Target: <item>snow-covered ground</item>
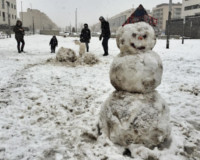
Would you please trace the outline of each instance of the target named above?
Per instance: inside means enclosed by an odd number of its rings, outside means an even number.
[[[127,160],[131,159],[138,160],[200,160],[200,51],[200,40],[186,40],[184,45],[181,44],[181,40],[170,40],[170,49],[165,49],[166,44],[166,40],[158,40],[154,50],[160,55],[163,62],[164,71],[161,85],[157,89],[158,91],[168,104],[171,111],[172,141],[167,148],[153,148],[152,150],[136,145],[127,146],[131,152],[131,157],[123,156],[125,148],[114,144],[105,137],[101,136],[97,136],[97,124],[101,107],[105,101],[114,90],[109,79],[109,70],[113,59],[119,52],[114,39],[110,39],[109,44],[109,57],[102,57],[103,51],[100,41],[96,38],[92,38],[90,45],[90,51],[99,57],[101,61],[99,64],[92,66],[82,66],[72,67],[61,65],[46,63],[47,59],[55,57],[55,54],[50,54],[50,47],[48,46],[51,36],[46,36],[37,35],[25,37],[26,44],[25,49],[28,53],[18,54],[16,48],[16,42],[14,38],[0,40],[0,160]],[[73,49],[78,53],[78,47],[73,43],[74,38],[68,38],[58,37],[59,47],[61,46]]]

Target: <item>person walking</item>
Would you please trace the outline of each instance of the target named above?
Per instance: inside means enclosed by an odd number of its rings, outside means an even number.
[[[51,53],[55,53],[55,50],[58,45],[58,42],[56,36],[54,35],[51,39],[49,44],[51,47]]]
[[[24,33],[25,35],[24,28],[22,26],[22,22],[19,20],[17,20],[15,27],[14,26],[13,30],[15,33],[15,38],[17,42],[17,45],[18,53],[24,52],[25,41],[24,40]]]
[[[89,27],[88,29],[88,24],[84,24],[84,28],[82,29],[80,37],[80,41],[81,43],[85,43],[87,52],[89,52],[89,45],[91,37],[91,33]]]
[[[104,52],[103,56],[108,56],[108,41],[110,37],[110,31],[109,22],[108,22],[104,19],[105,18],[101,16],[99,19],[101,23],[101,34],[99,38],[100,42],[101,41],[103,37],[102,45],[104,50]]]

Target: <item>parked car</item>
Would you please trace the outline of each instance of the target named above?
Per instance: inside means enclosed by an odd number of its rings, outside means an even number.
[[[0,39],[5,39],[6,38],[6,34],[5,33],[0,31]]]
[[[68,32],[59,32],[59,35],[65,37],[69,36],[71,34]]]

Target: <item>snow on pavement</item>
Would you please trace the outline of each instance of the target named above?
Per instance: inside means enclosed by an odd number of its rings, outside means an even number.
[[[14,38],[10,39],[1,39],[0,50],[0,159],[7,160],[64,160],[68,159],[93,160],[130,160],[128,159],[141,160],[151,158],[162,160],[200,160],[200,154],[200,67],[199,40],[186,40],[184,45],[181,44],[181,40],[170,40],[170,50],[165,49],[166,41],[162,40],[158,40],[154,49],[161,57],[164,67],[164,72],[161,85],[157,89],[161,96],[165,99],[169,106],[171,111],[172,141],[168,148],[162,149],[155,148],[151,150],[140,146],[135,145],[129,146],[133,157],[122,156],[125,148],[114,144],[107,138],[102,136],[97,136],[97,126],[100,108],[108,97],[114,90],[110,83],[109,76],[109,69],[113,59],[119,52],[114,39],[110,39],[109,44],[110,55],[107,57],[102,57],[103,51],[100,41],[96,38],[92,38],[90,45],[90,51],[99,57],[101,61],[99,64],[92,66],[79,66],[75,67],[63,66],[47,63],[46,60],[56,56],[50,53],[50,47],[48,46],[51,36],[34,35],[25,37],[26,44],[25,49],[28,53],[18,54],[16,51],[16,43]],[[78,47],[73,42],[74,38],[68,38],[58,37],[59,46],[70,48],[78,52]]]

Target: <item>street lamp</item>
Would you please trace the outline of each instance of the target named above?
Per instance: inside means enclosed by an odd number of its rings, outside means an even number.
[[[32,27],[33,31],[33,36],[35,33],[34,20],[33,10],[32,7],[32,3],[31,5],[31,9],[32,17],[32,21],[33,29]]]
[[[10,12],[9,14],[10,3],[7,1],[6,0],[7,5],[8,19],[8,28],[9,26],[8,30],[8,34],[11,39],[11,33],[10,20]]]
[[[169,49],[169,45],[170,33],[170,23],[171,19],[172,5],[172,0],[169,0],[169,10],[168,17],[167,30],[167,41],[166,48]]]
[[[182,40],[182,44],[184,44],[184,40],[185,30],[185,18],[184,16],[183,23],[183,31]]]
[[[21,0],[21,13],[22,23],[23,25],[23,5]]]
[[[75,22],[76,32],[77,34],[77,9],[76,7],[75,16]]]

